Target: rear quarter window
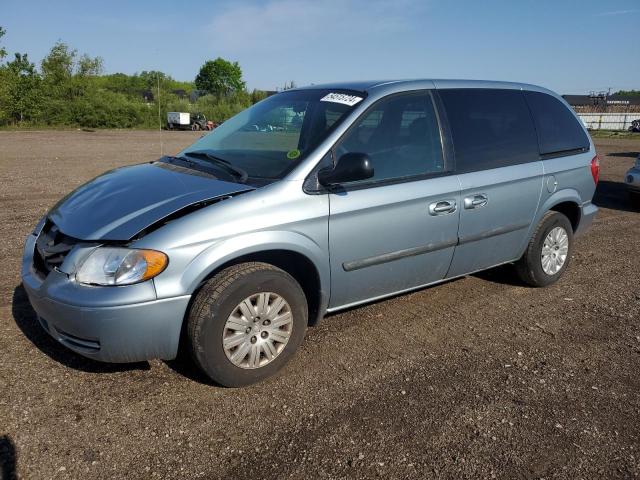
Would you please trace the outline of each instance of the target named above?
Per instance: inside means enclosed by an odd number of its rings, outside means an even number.
[[[585,151],[589,149],[589,140],[580,123],[565,104],[556,98],[546,93],[526,91],[524,94],[533,116],[539,141],[541,155],[550,155],[575,151]]]
[[[449,123],[454,146],[456,170],[462,173],[502,167],[535,161],[539,160],[538,144],[536,134],[530,112],[521,91],[506,89],[445,89],[439,91]]]

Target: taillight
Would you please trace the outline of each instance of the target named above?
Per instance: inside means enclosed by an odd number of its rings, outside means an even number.
[[[597,155],[592,159],[591,164],[591,171],[595,184],[597,184],[599,180],[600,170],[600,160],[598,155]]]

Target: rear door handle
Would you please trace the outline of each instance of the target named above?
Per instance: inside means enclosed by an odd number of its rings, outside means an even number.
[[[483,207],[488,204],[488,198],[486,194],[474,194],[476,195],[469,196],[464,198],[464,209],[473,209]]]
[[[456,200],[442,200],[430,204],[428,210],[429,210],[429,214],[435,216],[440,215],[444,215],[454,213],[456,210]]]

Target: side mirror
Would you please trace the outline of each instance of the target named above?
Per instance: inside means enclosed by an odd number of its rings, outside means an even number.
[[[333,168],[329,167],[324,168],[318,171],[318,182],[325,187],[329,186],[371,178],[374,174],[374,170],[371,160],[367,154],[356,152],[350,152],[342,155],[338,160],[337,164]]]

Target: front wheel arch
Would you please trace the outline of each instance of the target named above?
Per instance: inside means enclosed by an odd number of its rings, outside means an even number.
[[[238,256],[228,260],[212,269],[200,282],[193,294],[195,296],[200,288],[210,279],[223,270],[237,264],[253,262],[265,263],[277,267],[291,275],[300,285],[307,300],[309,315],[309,325],[316,325],[325,313],[327,301],[324,297],[320,275],[314,263],[306,256],[296,251],[283,249],[271,249],[269,250],[262,250]]]
[[[308,323],[306,300],[300,286],[290,275],[278,268],[262,262],[246,262],[227,267],[208,280],[194,297],[185,321],[185,346],[200,369],[213,381],[226,387],[241,387],[261,381],[275,374],[283,368],[302,342]],[[269,299],[274,299],[275,309],[265,309]],[[281,308],[286,308],[285,313],[280,316]]]

